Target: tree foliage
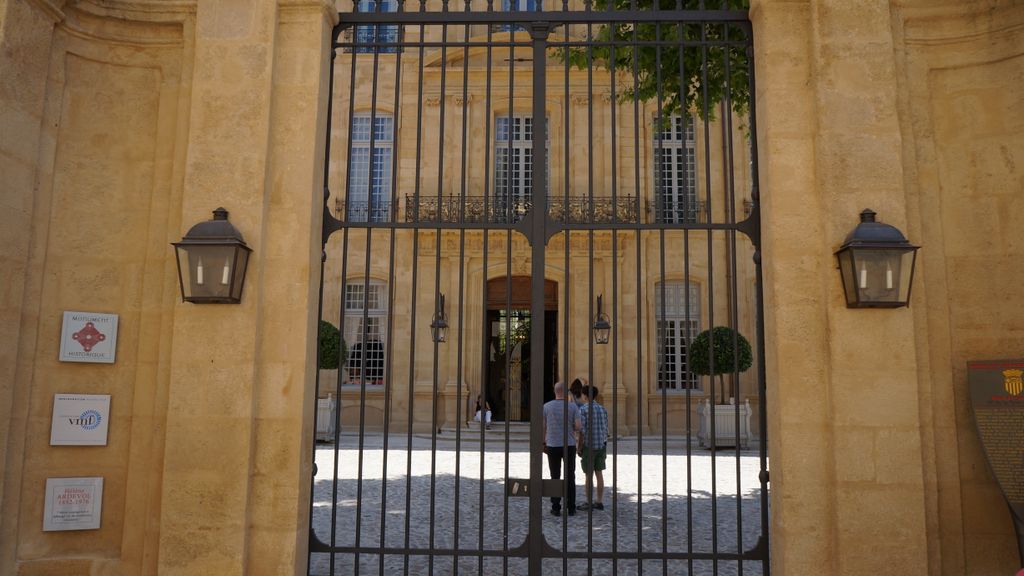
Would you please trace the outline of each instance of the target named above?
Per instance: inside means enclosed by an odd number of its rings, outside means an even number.
[[[693,372],[700,375],[712,376],[735,372],[744,372],[752,366],[752,350],[749,341],[737,331],[728,327],[720,326],[702,332],[695,337],[690,346],[689,362]],[[713,347],[709,344],[713,340]],[[712,356],[714,361],[712,366]]]
[[[725,387],[723,374],[740,373],[750,368],[752,364],[752,350],[749,341],[737,331],[728,327],[720,326],[702,332],[696,336],[690,345],[689,356],[690,368],[695,374],[709,376],[719,375],[720,390],[723,396],[721,400],[724,404]]]
[[[336,369],[343,365],[347,358],[347,351],[345,343],[341,336],[339,329],[329,322],[320,319],[319,326],[319,369]]]
[[[635,99],[646,102],[654,99],[658,104],[660,118],[666,118],[673,114],[695,113],[705,121],[714,120],[716,106],[724,102],[740,118],[746,118],[750,100],[750,63],[746,46],[749,32],[736,23],[710,22],[679,22],[664,21],[644,23],[622,22],[600,26],[592,35],[593,46],[570,48],[559,55],[577,68],[588,69],[592,64],[613,72],[622,88],[617,90],[620,104]],[[747,9],[750,0],[594,0],[594,10],[671,10],[714,9],[728,10]]]

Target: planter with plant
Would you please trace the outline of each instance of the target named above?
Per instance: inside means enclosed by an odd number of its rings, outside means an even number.
[[[720,326],[702,332],[695,337],[690,346],[690,368],[695,374],[712,377],[712,388],[710,396],[714,400],[714,376],[718,376],[720,390],[722,394],[720,404],[726,404],[724,374],[733,374],[737,376],[752,366],[752,351],[749,341],[737,331],[728,327]]]

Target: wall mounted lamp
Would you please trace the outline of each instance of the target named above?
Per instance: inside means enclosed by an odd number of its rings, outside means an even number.
[[[594,320],[593,329],[594,339],[597,344],[608,344],[611,327],[608,315],[602,311],[602,303],[603,295],[599,295],[597,299],[597,313]]]
[[[875,220],[876,213],[866,208],[860,215],[860,223],[847,237],[844,243],[836,253],[838,259],[847,308],[892,308],[908,306],[918,246],[911,245],[901,231],[894,227]]]
[[[437,309],[434,315],[430,326],[431,330],[432,338],[435,343],[444,343],[447,339],[448,325],[444,307],[444,301],[445,295],[442,293],[438,295],[437,304]]]
[[[251,250],[246,244],[241,234],[228,220],[228,211],[218,207],[213,213],[213,219],[195,224],[180,241],[175,243],[179,279],[183,300],[194,303],[239,303]]]

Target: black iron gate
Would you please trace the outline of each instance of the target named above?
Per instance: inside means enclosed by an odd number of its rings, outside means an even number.
[[[768,574],[768,499],[759,221],[751,27],[741,0],[603,0],[546,4],[540,0],[432,1],[361,0],[341,14],[332,47],[325,182],[324,253],[309,569],[310,574]],[[602,444],[607,466],[599,477],[580,470],[600,458]],[[584,395],[561,400],[559,390],[579,381]],[[577,442],[589,461],[573,456]]]

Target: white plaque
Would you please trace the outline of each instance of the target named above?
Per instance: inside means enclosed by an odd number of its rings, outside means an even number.
[[[64,311],[59,360],[68,362],[114,363],[117,337],[118,314],[110,314]]]
[[[107,445],[109,421],[110,395],[64,394],[55,394],[51,424],[50,445]]]
[[[50,531],[100,529],[103,485],[103,477],[83,477],[79,478],[47,478],[46,488],[43,531]]]

